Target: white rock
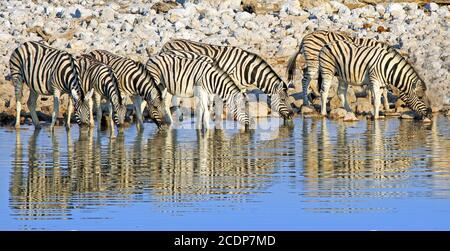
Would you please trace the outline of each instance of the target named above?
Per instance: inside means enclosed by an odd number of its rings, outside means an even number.
[[[9,41],[13,39],[13,36],[9,35],[11,34],[1,32],[0,35],[0,41],[4,42]]]
[[[404,18],[406,15],[404,10],[401,4],[396,3],[392,3],[388,5],[386,9],[386,13],[388,13],[393,17],[399,19],[404,19]]]
[[[339,2],[335,1],[330,1],[330,3],[332,6],[333,7],[339,11],[337,12],[341,15],[350,15],[351,13],[350,9],[345,5]]]
[[[301,7],[300,5],[300,1],[296,0],[288,0],[283,4],[281,8],[281,12],[283,12],[289,15],[302,15],[304,12]]]
[[[102,21],[107,22],[113,21],[115,17],[116,12],[111,8],[106,7],[102,9],[100,18],[101,18]]]
[[[437,11],[439,9],[439,5],[435,3],[429,3],[425,4],[424,8],[430,11]]]
[[[240,12],[236,14],[235,19],[237,21],[238,25],[242,27],[245,23],[246,22],[252,19],[253,18],[252,14],[251,14],[247,12]]]
[[[241,0],[222,0],[221,2],[220,0],[219,10],[228,10],[226,9],[240,10],[241,2]]]

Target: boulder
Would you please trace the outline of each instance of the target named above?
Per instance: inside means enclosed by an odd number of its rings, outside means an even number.
[[[406,15],[406,14],[401,4],[397,3],[392,3],[388,5],[386,9],[386,13],[389,13],[393,18],[398,19],[404,19]]]
[[[351,122],[358,121],[358,119],[353,112],[347,112],[345,116],[344,117],[343,121],[346,122]]]
[[[369,99],[361,97],[356,99],[356,113],[359,114],[368,114],[373,111],[373,107]]]
[[[416,117],[416,113],[412,111],[409,111],[401,113],[400,118],[403,119],[414,119]]]
[[[168,1],[164,2],[159,2],[154,4],[151,8],[151,9],[156,11],[156,13],[167,13],[169,10],[180,7],[179,6],[179,4],[177,2],[173,1]]]
[[[314,107],[310,106],[302,105],[301,108],[300,112],[302,112],[300,113],[304,115],[307,114],[311,114],[316,113],[316,109],[315,111]]]
[[[345,109],[341,108],[336,108],[338,109],[333,109],[331,110],[329,115],[330,119],[331,119],[335,120],[343,118],[346,116],[347,112]]]

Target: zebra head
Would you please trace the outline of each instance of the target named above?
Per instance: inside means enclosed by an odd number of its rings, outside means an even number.
[[[425,83],[422,79],[418,78],[416,79],[415,79],[412,86],[412,90],[414,94],[418,99],[418,101],[412,104],[412,108],[420,115],[423,117],[421,118],[426,118],[431,119],[432,117],[432,111],[430,105],[430,101],[427,95],[427,89]]]
[[[248,129],[250,125],[250,118],[247,112],[246,111],[246,102],[247,98],[245,94],[243,93],[238,93],[232,96],[231,96],[230,100],[228,104],[229,105],[230,113],[233,115],[234,119],[238,121],[245,126],[246,129]]]
[[[166,88],[161,86],[159,84],[157,88],[160,95],[151,95],[155,97],[153,98],[146,98],[146,101],[148,105],[149,110],[151,114],[150,115],[152,119],[156,124],[160,129],[163,125],[167,125],[170,124],[170,116],[166,108],[165,104],[164,99],[167,93],[167,89]]]
[[[121,104],[123,105],[119,105],[114,111],[113,116],[114,121],[118,126],[122,126],[124,123],[126,115],[127,109],[125,104]]]
[[[71,95],[72,93],[72,98],[74,102],[74,107],[75,111],[74,116],[77,123],[80,127],[90,126],[90,113],[91,115],[90,108],[90,100],[93,94],[94,90],[95,89],[91,89],[84,97],[84,99],[81,99],[78,95],[76,91],[77,90],[72,90]]]
[[[288,100],[288,95],[287,93],[288,87],[286,84],[282,83],[278,83],[274,91],[271,96],[271,101],[273,109],[279,112],[280,115],[285,119],[290,119],[293,117],[294,113]]]

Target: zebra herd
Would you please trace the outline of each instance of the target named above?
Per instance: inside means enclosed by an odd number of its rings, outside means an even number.
[[[403,101],[424,118],[431,119],[431,111],[425,92],[427,88],[412,66],[395,49],[384,43],[369,39],[357,39],[338,32],[318,30],[305,36],[298,51],[290,58],[287,69],[289,83],[285,82],[264,59],[255,54],[237,47],[212,45],[181,39],[173,39],[166,43],[158,54],[151,56],[146,64],[102,50],[95,50],[79,56],[72,55],[67,52],[53,48],[39,42],[25,42],[12,53],[10,60],[11,78],[15,87],[16,105],[16,128],[20,127],[21,102],[23,82],[30,88],[30,94],[27,104],[35,127],[41,127],[36,112],[36,101],[40,95],[51,95],[55,98],[51,126],[53,130],[58,113],[60,96],[67,93],[70,97],[65,127],[69,128],[72,110],[76,121],[79,125],[92,127],[95,125],[93,113],[94,105],[99,129],[102,115],[101,98],[106,99],[109,109],[109,125],[114,131],[114,123],[119,127],[123,125],[126,114],[125,97],[132,98],[138,129],[143,130],[143,110],[147,105],[152,119],[158,127],[173,124],[170,106],[179,104],[177,97],[198,97],[197,114],[197,124],[200,128],[208,129],[210,120],[210,103],[217,97],[216,102],[222,102],[234,118],[247,128],[252,124],[246,105],[246,88],[256,88],[270,96],[272,108],[285,119],[291,119],[294,113],[288,99],[288,89],[293,87],[297,55],[302,53],[306,61],[302,82],[304,105],[309,105],[308,94],[310,80],[318,80],[322,99],[321,114],[326,115],[326,104],[331,80],[336,74],[339,80],[338,93],[344,108],[351,111],[345,96],[349,84],[358,85],[367,84],[371,87],[374,98],[374,118],[378,117],[382,89],[387,104],[387,89],[396,90]]]

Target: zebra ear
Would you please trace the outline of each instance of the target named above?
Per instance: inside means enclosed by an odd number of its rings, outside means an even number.
[[[79,97],[75,89],[72,89],[71,92],[72,97],[75,101],[79,100]]]
[[[294,89],[295,87],[294,83],[292,82],[294,81],[292,81],[288,83],[287,88],[290,89]]]
[[[167,94],[167,89],[163,84],[159,84],[160,85],[157,85],[158,88],[161,92],[162,99],[163,97],[164,99]]]
[[[87,100],[91,99],[92,95],[93,97],[94,89],[92,89],[86,94],[85,99],[86,100]]]

